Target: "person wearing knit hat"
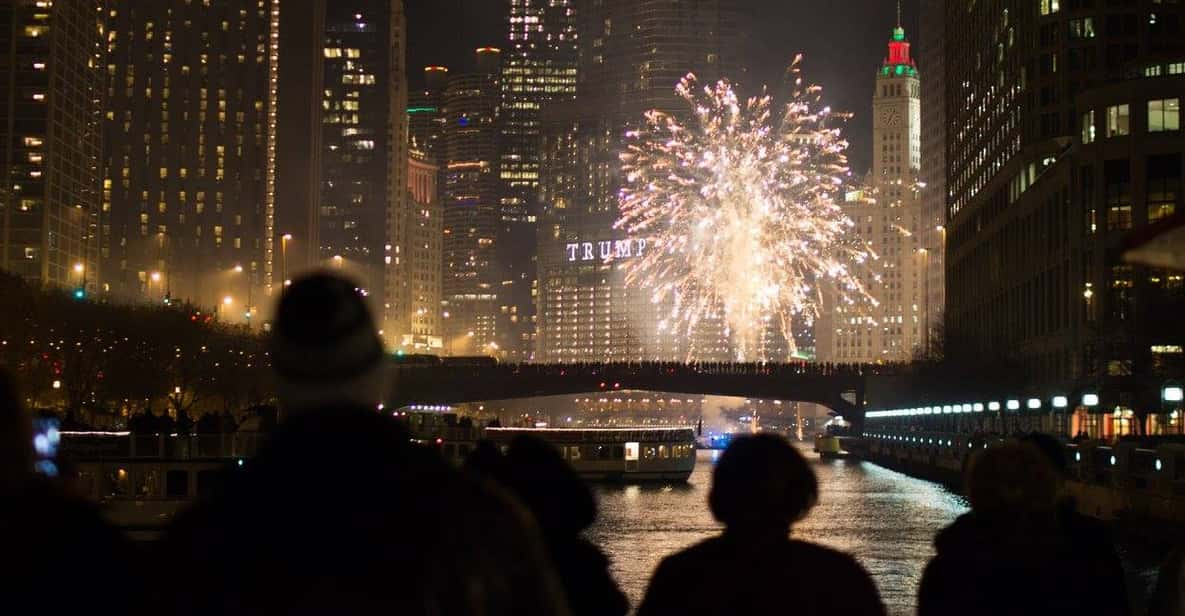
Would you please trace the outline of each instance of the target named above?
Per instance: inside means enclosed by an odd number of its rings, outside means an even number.
[[[156,589],[148,610],[180,616],[280,614],[400,614],[412,616],[515,615],[568,616],[562,591],[531,518],[510,499],[452,467],[433,449],[413,444],[405,425],[377,408],[388,382],[383,348],[367,306],[352,281],[328,274],[313,274],[294,281],[279,300],[270,346],[283,414],[255,456],[238,465],[206,497],[176,517],[155,551],[160,557],[146,588]]]
[[[327,273],[315,273],[296,280],[285,290],[279,302],[270,345],[272,363],[277,377],[278,395],[285,414],[338,405],[374,408],[384,399],[389,381],[389,365],[384,360],[383,345],[370,312],[356,285],[350,280]]]

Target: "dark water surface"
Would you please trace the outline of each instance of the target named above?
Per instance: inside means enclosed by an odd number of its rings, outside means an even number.
[[[795,538],[817,542],[854,555],[871,574],[891,615],[913,614],[916,603],[916,592],[924,566],[933,554],[932,542],[935,533],[967,509],[964,499],[932,483],[919,480],[870,464],[857,461],[820,460],[806,444],[799,447],[811,462],[820,482],[820,501],[808,517],[794,528]],[[646,487],[632,486],[598,488],[601,516],[589,532],[589,538],[603,548],[613,564],[613,574],[635,608],[644,593],[648,579],[661,558],[719,532],[719,526],[712,518],[706,502],[715,452],[700,451],[694,473],[687,485]]]

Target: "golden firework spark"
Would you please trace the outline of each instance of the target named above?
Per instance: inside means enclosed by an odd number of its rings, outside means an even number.
[[[632,236],[647,237],[651,250],[624,264],[627,284],[649,290],[653,302],[670,310],[659,329],[688,336],[706,317],[722,316],[738,360],[786,359],[766,357],[760,339],[770,326],[777,328],[794,352],[794,320],[810,325],[819,317],[826,296],[844,304],[873,303],[855,270],[876,256],[855,235],[853,222],[846,217],[837,202],[847,170],[846,145],[837,125],[848,117],[821,105],[821,87],[803,84],[797,57],[789,70],[795,86],[775,122],[769,94],[741,101],[727,80],[700,89],[693,74],[683,78],[675,90],[692,107],[692,120],[684,124],[677,117],[656,111],[647,112],[645,127],[628,134],[629,146],[621,157],[626,184],[619,194],[620,214],[615,226]]]

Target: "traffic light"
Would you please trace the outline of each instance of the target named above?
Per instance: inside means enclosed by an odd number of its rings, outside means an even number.
[[[86,292],[84,288],[75,288],[72,294],[75,300],[84,300],[86,297]]]

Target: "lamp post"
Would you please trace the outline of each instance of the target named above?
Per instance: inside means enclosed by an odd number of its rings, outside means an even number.
[[[281,236],[281,276],[282,286],[287,286],[289,283],[287,276],[287,246],[293,237],[289,232]]]
[[[252,297],[252,287],[251,272],[248,271],[245,278],[246,286],[246,296],[245,317],[248,328],[250,330],[251,322],[251,317],[253,312]],[[243,274],[245,269],[240,263],[234,267],[234,272],[237,274]]]
[[[77,276],[78,280],[77,286],[74,292],[74,297],[77,299],[81,299],[85,297],[86,293],[86,284],[85,275],[86,269],[83,263],[79,262],[73,263],[72,272]]]

